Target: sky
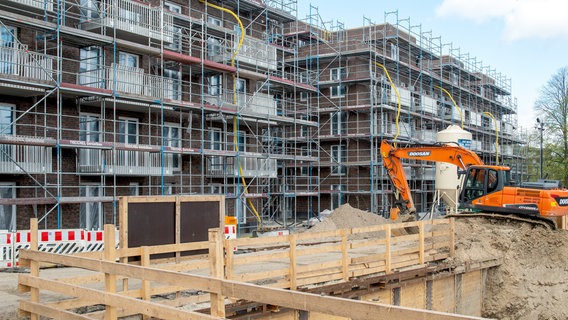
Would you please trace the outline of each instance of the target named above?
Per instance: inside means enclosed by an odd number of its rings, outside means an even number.
[[[564,0],[400,0],[352,0],[348,1],[328,0],[298,0],[298,18],[303,19],[310,11],[319,13],[323,21],[339,21],[349,28],[363,26],[366,18],[375,23],[383,23],[387,12],[387,21],[395,23],[397,14],[400,20],[408,18],[411,26],[421,25],[423,32],[431,31],[433,37],[440,36],[443,44],[449,44],[463,54],[467,53],[492,69],[505,75],[512,80],[512,97],[517,99],[519,125],[529,130],[535,127],[538,115],[534,110],[534,105],[540,91],[551,77],[561,68],[568,65],[568,3]]]

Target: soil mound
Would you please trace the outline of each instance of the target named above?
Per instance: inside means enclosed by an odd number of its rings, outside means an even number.
[[[308,231],[313,232],[318,232],[331,231],[341,229],[347,229],[365,226],[386,224],[390,223],[390,220],[386,219],[381,216],[362,210],[354,208],[348,204],[344,204],[336,209],[325,219],[317,224]]]

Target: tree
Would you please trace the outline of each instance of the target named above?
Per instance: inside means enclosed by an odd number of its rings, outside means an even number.
[[[556,72],[541,89],[538,97],[535,103],[535,109],[537,113],[542,115],[541,121],[544,121],[545,156],[545,169],[543,174],[549,173],[549,178],[561,180],[564,185],[568,185],[568,67],[563,67]]]

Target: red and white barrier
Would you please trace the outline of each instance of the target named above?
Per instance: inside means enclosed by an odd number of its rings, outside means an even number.
[[[81,252],[89,252],[102,251],[104,247],[103,231],[88,231],[81,229],[59,229],[55,230],[38,230],[38,250],[41,251],[62,254],[71,254]],[[14,232],[0,231],[0,268],[9,268],[18,266],[18,262],[19,250],[30,248],[31,234],[28,230]],[[118,231],[115,231],[115,239],[118,240]]]

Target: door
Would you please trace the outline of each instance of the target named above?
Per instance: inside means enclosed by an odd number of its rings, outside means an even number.
[[[91,230],[98,230],[102,229],[103,224],[102,203],[100,202],[88,202],[80,204],[80,228]],[[98,185],[81,185],[80,188],[80,197],[90,198],[97,197],[101,197],[101,187]]]
[[[1,25],[0,28],[0,73],[7,74],[12,74],[17,75],[19,70],[18,65],[18,57],[19,55],[17,41],[17,29],[14,27]]]

